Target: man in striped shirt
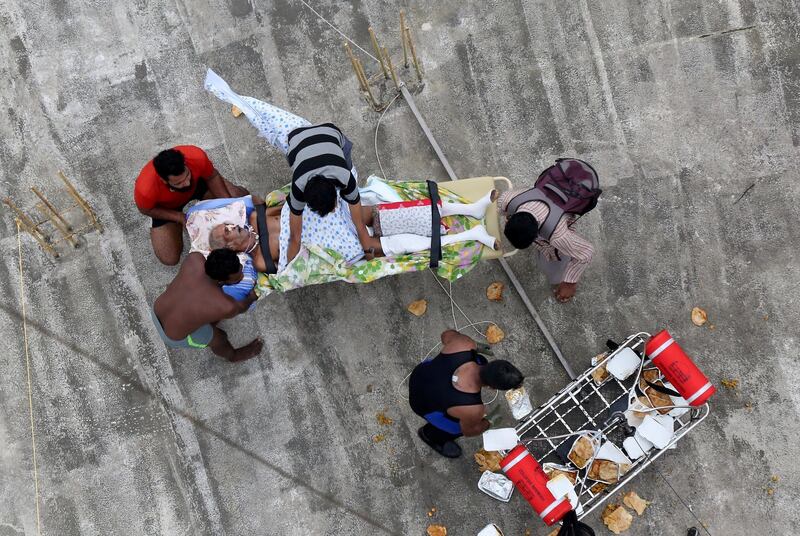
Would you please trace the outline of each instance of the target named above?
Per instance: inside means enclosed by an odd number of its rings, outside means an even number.
[[[292,183],[288,202],[291,211],[288,256],[289,263],[300,250],[302,229],[302,213],[306,206],[321,216],[325,216],[335,209],[338,196],[350,205],[349,210],[359,241],[366,252],[369,248],[369,235],[362,217],[360,198],[357,183],[357,173],[352,163],[350,155],[352,144],[336,126],[330,123],[295,128],[287,135],[288,147],[287,159],[292,169]]]
[[[263,101],[235,93],[225,81],[209,68],[204,85],[205,89],[220,99],[235,106],[269,143],[286,155],[292,170],[292,182],[289,200],[291,213],[290,220],[290,238],[288,252],[288,263],[296,256],[300,249],[302,230],[302,214],[306,206],[323,217],[333,211],[339,196],[349,204],[349,210],[356,234],[365,253],[370,250],[370,237],[362,218],[361,206],[357,183],[357,170],[352,166],[351,154],[352,144],[337,127],[330,123],[313,125],[305,119]],[[366,258],[371,259],[373,253],[367,253]]]
[[[556,299],[560,302],[568,302],[575,294],[578,282],[584,271],[591,261],[594,253],[594,248],[588,241],[573,231],[572,226],[578,218],[571,214],[565,213],[556,226],[549,240],[545,240],[538,233],[540,225],[546,220],[550,210],[547,204],[541,201],[532,201],[521,204],[516,213],[509,216],[507,212],[508,205],[514,197],[529,189],[521,188],[505,192],[498,198],[498,206],[508,219],[506,224],[504,233],[514,247],[524,249],[532,245],[536,248],[546,264],[553,266],[557,263],[566,264],[563,274],[555,274],[558,280],[549,282],[558,284],[555,290]]]

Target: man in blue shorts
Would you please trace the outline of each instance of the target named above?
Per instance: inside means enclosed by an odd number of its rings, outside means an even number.
[[[216,354],[232,362],[242,361],[258,355],[262,349],[263,343],[259,337],[241,348],[233,348],[225,332],[215,325],[220,321],[234,317],[246,310],[255,298],[237,301],[227,295],[221,290],[219,282],[214,280],[207,275],[205,269],[206,260],[201,253],[193,252],[188,255],[182,264],[177,275],[164,292],[155,300],[151,313],[152,320],[161,338],[169,348],[209,348]]]
[[[442,350],[436,357],[427,359],[415,367],[409,379],[409,400],[412,410],[428,422],[418,430],[419,437],[434,450],[443,456],[454,459],[462,455],[462,449],[455,441],[459,436],[479,436],[491,426],[481,396],[481,389],[487,386],[501,391],[516,388],[522,384],[524,376],[514,365],[504,360],[489,361],[477,352],[477,344],[473,339],[454,330],[448,330],[441,334]]]

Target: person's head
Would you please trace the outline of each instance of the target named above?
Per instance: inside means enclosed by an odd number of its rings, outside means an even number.
[[[498,390],[507,390],[516,388],[522,385],[524,378],[523,374],[512,364],[505,360],[494,360],[481,367],[480,372],[480,377],[483,384]]]
[[[208,241],[210,250],[214,250],[222,248],[227,248],[236,252],[242,252],[246,251],[251,241],[251,234],[248,229],[240,225],[229,223],[224,223],[215,226],[211,229]]]
[[[153,160],[153,164],[156,172],[172,190],[179,191],[186,191],[190,189],[192,177],[191,172],[185,164],[184,155],[175,149],[167,149],[159,153]]]
[[[334,181],[320,176],[316,176],[309,179],[306,184],[304,191],[304,196],[308,207],[321,216],[325,216],[334,210],[336,206],[337,190]]]
[[[242,266],[237,255],[233,250],[225,248],[215,249],[207,256],[205,264],[205,273],[212,279],[222,284],[228,285],[237,283],[242,280],[243,276]]]
[[[537,220],[530,213],[524,212],[517,212],[508,218],[504,229],[504,233],[506,237],[513,246],[518,249],[523,249],[527,248],[533,243],[537,236],[539,227]]]

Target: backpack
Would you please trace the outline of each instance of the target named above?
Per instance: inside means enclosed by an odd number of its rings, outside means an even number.
[[[566,213],[581,216],[594,209],[602,191],[599,187],[599,178],[593,167],[583,160],[568,158],[556,159],[555,165],[549,167],[542,172],[536,181],[534,187],[518,194],[510,201],[507,207],[507,214],[514,215],[522,204],[532,201],[540,201],[548,205],[549,213],[544,222],[540,222],[539,237],[549,240],[562,216]]]

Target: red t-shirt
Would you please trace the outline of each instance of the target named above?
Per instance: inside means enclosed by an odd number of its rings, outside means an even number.
[[[192,198],[199,180],[210,178],[214,172],[214,166],[204,151],[198,147],[192,145],[174,146],[184,157],[185,163],[191,173],[191,188],[184,192],[172,191],[156,172],[152,160],[145,165],[136,180],[134,192],[135,203],[141,210],[149,210],[153,208],[178,209],[184,205]]]

